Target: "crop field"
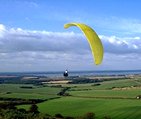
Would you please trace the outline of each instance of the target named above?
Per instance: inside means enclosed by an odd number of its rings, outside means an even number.
[[[141,94],[141,79],[139,78],[135,78],[133,79],[124,79],[120,80],[99,82],[97,86],[95,83],[85,84],[62,84],[62,87],[70,87],[70,88],[67,92],[71,96],[62,96],[59,98],[42,102],[37,104],[40,112],[49,114],[54,115],[58,113],[59,113],[65,116],[76,116],[74,117],[81,116],[88,112],[92,112],[96,114],[97,119],[103,119],[104,116],[108,116],[112,118],[113,119],[140,119],[141,115],[141,99],[137,99],[136,97]],[[31,89],[28,89],[18,88],[22,85],[16,84],[4,84],[0,86],[0,97],[5,97],[3,96],[10,97],[37,98],[41,98],[46,99],[51,97],[51,96],[55,97],[59,96],[56,94],[63,88],[51,87],[51,85],[57,85],[55,84],[47,84],[46,83],[47,87],[36,87],[36,86]],[[28,109],[30,105],[21,105],[17,107],[19,108],[23,108]],[[6,92],[13,92],[10,94],[6,94]]]
[[[23,84],[0,84],[0,97],[15,98],[31,99],[47,99],[57,97],[57,93],[61,90],[61,88],[51,87],[45,87],[37,86],[26,84],[27,85]],[[33,87],[31,88],[20,88],[22,87]]]
[[[138,116],[138,119],[141,115],[141,111],[140,113],[141,108],[140,103],[141,103],[138,99],[137,101],[133,100],[125,99],[127,100],[119,99],[100,99],[84,98],[66,97],[67,98],[62,98],[55,100],[54,100],[47,102],[42,103],[38,105],[40,109],[40,111],[45,112],[43,113],[47,112],[52,115],[57,113],[58,112],[59,112],[64,115],[75,116],[79,116],[88,112],[94,112],[98,118],[102,118],[107,115],[113,118],[117,118],[117,119],[121,118],[121,119],[129,117],[129,118],[133,119],[133,117],[137,119]]]
[[[102,83],[100,86],[96,86],[88,85],[90,86],[83,88],[85,87],[80,88],[82,87],[71,88],[70,93],[73,96],[88,97],[93,98],[91,97],[95,98],[97,97],[101,98],[99,97],[103,98],[101,97],[105,98],[103,97],[107,98],[105,97],[109,98],[107,97],[116,98],[136,98],[137,95],[141,94],[141,87],[139,87],[141,84],[139,83],[134,82],[129,80],[128,80],[124,82],[123,81],[119,82],[121,81],[115,81],[113,84],[113,81],[110,81]],[[118,83],[121,83],[120,86]],[[116,85],[115,83],[117,83],[117,86]]]

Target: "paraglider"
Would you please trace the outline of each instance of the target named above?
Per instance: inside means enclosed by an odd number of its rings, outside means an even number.
[[[68,71],[66,69],[65,72],[63,74],[64,77],[68,77]]]
[[[103,59],[103,47],[102,43],[100,39],[94,30],[90,27],[84,24],[80,23],[67,23],[69,24],[65,24],[64,27],[65,28],[69,28],[71,26],[76,26],[81,29],[82,33],[83,32],[87,39],[89,43],[93,56],[95,64],[97,65],[101,64],[101,63]]]

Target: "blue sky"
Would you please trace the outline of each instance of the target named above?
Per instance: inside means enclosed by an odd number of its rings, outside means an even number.
[[[141,0],[74,0],[9,0],[1,0],[0,3],[0,66],[0,72],[11,71],[59,71],[67,69],[72,70],[128,70],[141,69],[141,17],[140,12]],[[102,64],[98,66],[94,65],[92,55],[88,44],[85,38],[79,29],[75,27],[66,30],[63,28],[64,24],[71,22],[81,22],[91,26],[97,33],[101,39],[104,47],[105,52],[104,57]]]

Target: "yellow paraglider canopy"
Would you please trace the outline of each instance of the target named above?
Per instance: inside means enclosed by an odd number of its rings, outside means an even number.
[[[69,24],[65,24],[64,27],[65,28],[69,28],[71,26],[76,26],[81,29],[81,30],[85,35],[88,41],[93,55],[94,61],[96,65],[101,64],[101,63],[103,59],[103,47],[102,43],[100,39],[94,30],[90,27],[84,24],[80,23],[67,23]]]

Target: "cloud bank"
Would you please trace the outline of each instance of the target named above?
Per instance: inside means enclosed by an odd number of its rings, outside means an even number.
[[[1,24],[0,27],[0,52],[3,53],[15,52],[34,51],[45,51],[49,52],[76,53],[87,53],[89,50],[88,44],[83,35],[84,34],[76,34],[73,32],[56,32],[40,31],[36,31],[24,30],[20,28],[11,28],[9,29],[5,27],[5,26]],[[122,38],[114,36],[107,36],[99,35],[102,41],[104,46],[105,52],[110,53],[124,54],[129,53],[141,53],[141,41],[140,37],[124,37]]]
[[[93,64],[92,54],[91,53],[89,45],[84,36],[80,32],[80,34],[72,32],[54,32],[42,31],[26,30],[19,28],[8,28],[2,24],[0,24],[0,65],[4,67],[4,68],[0,68],[1,72],[5,68],[5,70],[10,69],[11,72],[12,67],[15,67],[15,70],[19,69],[20,70],[26,69],[28,67],[29,70],[35,70],[33,69],[44,70],[49,70],[55,68],[58,70],[62,67],[62,69],[67,66],[73,67],[73,69],[82,69],[80,68],[84,66],[84,68],[91,68]],[[139,61],[141,58],[139,55],[141,54],[141,38],[137,36],[135,37],[125,37],[109,36],[99,35],[102,41],[104,47],[105,53],[102,69],[103,67],[107,68],[109,63],[111,68],[115,67],[124,61],[125,61],[124,64],[129,65],[127,64],[131,62],[137,60]],[[113,59],[113,61],[110,60]],[[125,67],[128,68],[128,66]],[[25,64],[24,66],[22,65]]]

